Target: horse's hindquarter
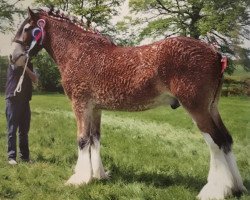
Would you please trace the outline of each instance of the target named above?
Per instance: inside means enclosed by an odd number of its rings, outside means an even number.
[[[159,71],[160,76],[164,83],[169,89],[171,93],[179,99],[180,98],[184,101],[191,99],[191,98],[199,100],[198,96],[204,98],[214,96],[215,90],[219,89],[218,88],[218,82],[221,76],[221,70],[218,53],[212,49],[209,45],[203,42],[190,38],[181,37],[177,37],[166,40],[162,50],[165,54],[160,54],[159,59],[163,61]]]

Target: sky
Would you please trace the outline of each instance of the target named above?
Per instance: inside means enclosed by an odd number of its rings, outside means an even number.
[[[5,33],[7,34],[0,33],[0,55],[8,55],[12,52],[13,48],[14,45],[11,42],[14,36],[14,33]],[[128,8],[128,0],[125,0],[125,1],[121,8],[121,14],[114,19],[112,20],[115,21],[122,20],[123,17],[127,15],[129,11]],[[16,4],[23,8],[27,8],[28,6],[33,7],[32,2],[33,4],[33,0],[22,0]],[[250,48],[250,40],[245,40],[244,46],[248,48]],[[9,0],[10,3],[14,3],[18,0]],[[18,27],[18,21],[20,24],[20,20],[17,19],[16,27],[17,29]],[[250,30],[250,27],[249,28]]]

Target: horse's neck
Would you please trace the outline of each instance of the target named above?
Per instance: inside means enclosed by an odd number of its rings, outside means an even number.
[[[80,57],[86,50],[91,53],[90,49],[94,50],[103,47],[103,45],[113,45],[103,38],[97,35],[81,30],[73,24],[68,24],[67,22],[51,20],[48,24],[49,24],[49,28],[47,31],[47,36],[50,40],[46,40],[45,48],[50,55],[54,60],[59,67],[60,71],[63,72],[65,67],[67,67],[67,63],[72,62]],[[95,48],[88,48],[94,44]]]

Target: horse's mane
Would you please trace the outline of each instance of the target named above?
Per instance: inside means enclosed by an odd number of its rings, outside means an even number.
[[[43,8],[36,9],[39,13],[43,15],[44,14],[49,16],[49,17],[70,23],[74,24],[76,26],[83,31],[97,35],[102,37],[107,40],[112,44],[115,45],[113,41],[110,36],[104,35],[103,35],[97,30],[93,27],[93,24],[89,24],[91,25],[88,27],[86,18],[74,15],[60,9],[59,9],[52,7],[51,8],[45,7],[41,7]]]

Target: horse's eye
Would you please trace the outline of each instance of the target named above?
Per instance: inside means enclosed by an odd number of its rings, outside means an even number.
[[[31,28],[32,30],[32,26],[31,26],[24,28],[25,33],[26,32],[30,30]]]

